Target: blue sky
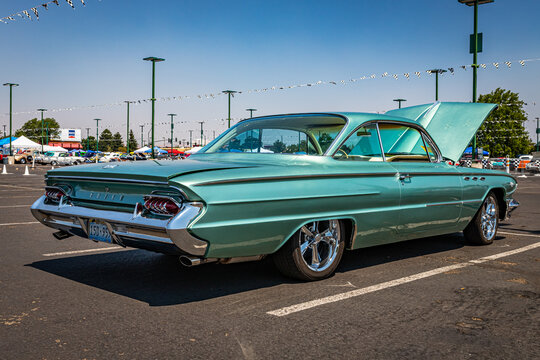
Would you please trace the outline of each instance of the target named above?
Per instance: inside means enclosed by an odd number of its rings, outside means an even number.
[[[141,58],[149,56],[163,57],[167,61],[157,64],[157,97],[188,96],[219,93],[223,89],[245,90],[355,78],[377,74],[377,79],[334,85],[325,85],[236,95],[233,100],[232,118],[247,117],[246,108],[258,108],[256,115],[316,111],[352,111],[383,112],[396,106],[391,100],[397,97],[407,98],[406,106],[431,102],[434,98],[434,78],[424,72],[431,68],[456,68],[454,75],[445,74],[440,78],[439,99],[443,101],[471,101],[472,70],[463,71],[459,66],[473,63],[468,50],[468,36],[472,32],[473,10],[455,0],[303,1],[273,1],[87,0],[84,8],[79,0],[73,0],[75,11],[63,0],[59,0],[61,6],[51,5],[47,11],[39,7],[40,21],[20,20],[0,25],[0,40],[3,45],[0,60],[1,82],[15,82],[22,85],[14,90],[14,112],[27,112],[42,107],[50,109],[116,103],[121,101],[150,98],[151,66]],[[484,33],[484,52],[479,55],[479,62],[489,64],[486,70],[479,70],[479,95],[501,87],[520,93],[531,121],[526,124],[531,131],[535,126],[534,117],[540,116],[540,61],[530,61],[523,68],[516,60],[540,58],[539,26],[540,2],[536,0],[495,0],[493,4],[481,5],[478,30]],[[226,128],[227,100],[224,95],[213,98],[156,102],[156,123],[168,123],[167,113],[177,113],[175,133],[179,139],[186,139],[190,129],[200,132],[198,121],[204,121],[209,139]],[[103,118],[100,126],[125,133],[125,106],[99,107],[50,113],[65,127],[89,128],[95,134],[95,118]],[[0,18],[42,4],[39,0],[19,0],[0,3]],[[131,126],[140,140],[140,124],[150,122],[150,104],[132,106]],[[8,89],[4,87],[0,96],[0,126],[8,123]],[[14,117],[14,129],[36,115],[17,113]],[[156,139],[168,137],[169,125],[157,125]],[[506,59],[514,61],[510,70],[503,63]],[[409,81],[403,75],[406,71],[412,74]],[[420,79],[414,75],[414,71],[422,71]],[[502,63],[497,71],[492,62]],[[388,72],[390,77],[380,78],[383,72]],[[398,81],[391,77],[398,73]]]

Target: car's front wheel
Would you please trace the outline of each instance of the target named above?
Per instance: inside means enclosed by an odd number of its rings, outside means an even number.
[[[323,221],[315,221],[305,225],[291,237],[273,257],[276,266],[280,272],[286,276],[302,280],[312,281],[326,278],[332,275],[335,271],[342,257],[345,246],[345,228],[340,220],[325,220]]]
[[[19,162],[22,164],[26,164],[26,159],[25,158],[21,158]]]
[[[56,166],[58,163],[55,161],[51,161],[51,165],[54,166]]]
[[[496,197],[491,191],[486,197],[481,207],[475,216],[463,231],[466,240],[470,243],[478,245],[487,245],[492,243],[496,235],[499,222],[499,209]]]

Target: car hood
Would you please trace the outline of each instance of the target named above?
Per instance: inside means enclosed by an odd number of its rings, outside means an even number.
[[[462,155],[477,131],[490,113],[498,106],[494,104],[480,103],[468,103],[438,102],[437,103],[421,105],[388,111],[387,115],[402,117],[413,120],[424,127],[432,137],[441,151],[443,156],[456,162],[460,159]]]
[[[47,173],[47,177],[61,177],[72,176],[93,178],[114,179],[124,179],[144,181],[155,181],[166,182],[170,179],[181,175],[199,172],[228,169],[252,167],[257,164],[226,162],[188,159],[175,161],[167,160],[154,160],[114,163],[104,163],[81,165],[75,167],[63,168],[52,170]]]

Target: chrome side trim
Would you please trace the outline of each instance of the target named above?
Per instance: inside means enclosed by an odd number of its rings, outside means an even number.
[[[327,174],[300,175],[280,176],[270,176],[266,177],[246,178],[234,179],[211,181],[196,184],[193,186],[206,186],[233,183],[255,182],[268,181],[296,180],[312,179],[319,178],[329,178],[352,177],[377,177],[384,176],[393,177],[398,173],[394,172],[383,172],[379,173],[349,173]]]
[[[484,200],[478,199],[477,200],[473,200],[455,201],[451,202],[433,203],[429,203],[425,204],[425,207],[439,206],[452,205],[463,205],[469,203],[479,203],[483,201]]]

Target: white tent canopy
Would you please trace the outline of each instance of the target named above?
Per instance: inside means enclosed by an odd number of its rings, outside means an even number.
[[[149,147],[145,146],[141,148],[134,151],[134,153],[143,153],[149,150],[151,150],[151,148]]]
[[[23,149],[39,149],[41,148],[41,144],[39,144],[29,139],[24,136],[20,136],[20,137],[13,141],[12,142],[12,148]],[[9,143],[5,145],[3,146],[9,148]]]
[[[55,152],[68,152],[68,150],[62,147],[57,146],[53,146],[45,145],[43,147],[43,151],[46,152],[50,151]]]

